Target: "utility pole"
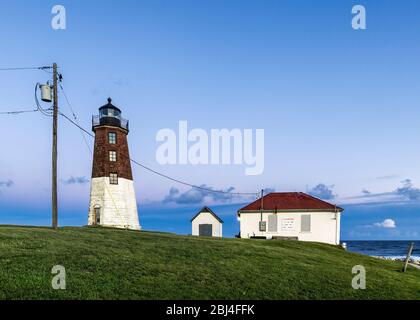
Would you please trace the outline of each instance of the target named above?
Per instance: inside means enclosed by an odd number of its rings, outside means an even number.
[[[266,225],[264,225],[263,219],[263,215],[264,199],[263,201],[264,193],[264,189],[262,189],[261,192],[261,197],[260,202],[261,200],[260,207],[261,205],[260,218],[260,232],[265,232],[266,230]]]
[[[409,246],[409,247],[406,259],[404,265],[402,272],[406,272],[410,259],[410,258],[412,254],[413,248],[414,250],[414,242],[411,242]]]
[[[57,230],[58,226],[58,218],[57,183],[57,141],[58,109],[58,82],[57,65],[55,62],[53,65],[53,127],[53,131],[52,154],[52,228]]]
[[[264,196],[264,189],[262,189],[261,192],[261,210],[263,210],[264,204],[264,198],[263,200]]]

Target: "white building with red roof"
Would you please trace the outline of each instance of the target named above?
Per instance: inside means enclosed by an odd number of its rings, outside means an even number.
[[[290,192],[286,193],[270,193],[263,197],[244,207],[238,211],[238,219],[240,223],[240,238],[246,238],[287,239],[325,243],[337,245],[340,244],[340,220],[343,209],[333,204],[324,201],[301,192]]]

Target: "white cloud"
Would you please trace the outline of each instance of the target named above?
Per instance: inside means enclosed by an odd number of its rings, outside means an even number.
[[[0,187],[10,188],[11,187],[15,184],[14,183],[12,180],[7,180],[3,181],[0,181]]]
[[[364,189],[362,191],[362,195],[354,196],[341,199],[341,204],[376,204],[380,205],[396,203],[404,204],[410,202],[420,202],[420,188],[415,187],[410,179],[405,180],[401,181],[402,185],[401,187],[391,191],[379,193],[373,193],[368,190]]]
[[[396,228],[396,222],[392,219],[385,219],[384,221],[379,223],[375,223],[374,226],[382,228],[386,228],[391,229]]]
[[[308,193],[311,195],[320,199],[327,200],[331,200],[337,197],[333,193],[333,191],[334,185],[330,186],[328,186],[322,183],[320,183],[309,191]]]
[[[77,185],[75,184],[83,185],[89,183],[89,180],[85,177],[75,177],[71,176],[70,178],[66,180],[62,180],[63,183],[67,185]]]
[[[169,194],[164,198],[163,203],[189,204],[199,204],[203,203],[207,200],[212,200],[215,202],[225,203],[230,202],[237,196],[231,193],[234,192],[235,188],[231,187],[226,190],[223,190],[223,192],[210,192],[214,189],[205,185],[202,185],[199,187],[203,189],[192,188],[185,192],[181,192],[179,189],[173,187],[169,190]],[[204,189],[210,190],[208,191]]]

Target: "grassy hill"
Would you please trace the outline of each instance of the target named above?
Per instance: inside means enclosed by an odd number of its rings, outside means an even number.
[[[18,227],[2,226],[0,232],[0,299],[295,299],[420,299],[420,271],[412,268],[405,274],[400,272],[401,263],[389,262],[347,252],[332,246],[318,244],[297,242],[200,238],[179,236],[168,234],[130,231],[96,228],[67,228],[54,231],[46,228]],[[352,270],[353,265],[364,265],[367,271],[367,290],[355,290],[351,288]],[[64,265],[67,273],[67,290],[53,290],[51,286],[53,265]]]

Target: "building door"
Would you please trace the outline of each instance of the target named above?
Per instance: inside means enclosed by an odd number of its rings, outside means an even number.
[[[212,237],[212,227],[214,227],[210,224],[200,224],[199,227],[199,236]]]
[[[100,225],[101,221],[100,213],[101,213],[100,207],[95,207],[94,210],[94,216],[95,214],[94,220],[95,225]]]

